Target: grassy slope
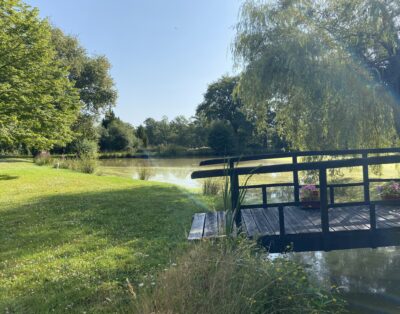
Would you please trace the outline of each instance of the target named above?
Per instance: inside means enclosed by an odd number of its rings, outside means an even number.
[[[22,313],[64,312],[124,312],[130,310],[130,301],[126,286],[126,278],[136,285],[144,275],[151,274],[168,263],[173,252],[185,246],[185,230],[189,229],[192,213],[201,209],[201,204],[187,193],[173,186],[115,177],[101,177],[36,166],[28,162],[0,162],[0,312]]]

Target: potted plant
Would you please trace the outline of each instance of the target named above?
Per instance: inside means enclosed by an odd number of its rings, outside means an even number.
[[[386,183],[378,187],[378,192],[382,199],[383,200],[400,200],[400,183],[392,181],[387,183]]]
[[[320,207],[320,195],[319,190],[315,185],[309,184],[308,185],[304,185],[300,190],[300,196],[301,208],[304,209],[319,209]]]

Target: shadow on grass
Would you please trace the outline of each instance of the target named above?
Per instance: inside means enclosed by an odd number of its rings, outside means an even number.
[[[145,187],[141,186],[128,189],[79,194],[61,195],[40,198],[36,202],[11,208],[0,212],[0,219],[2,223],[0,230],[0,260],[7,262],[0,263],[0,272],[5,273],[0,279],[0,297],[0,313],[3,305],[10,313],[28,308],[35,312],[55,310],[62,311],[69,307],[81,310],[100,308],[116,309],[123,304],[129,304],[129,297],[124,286],[127,277],[134,283],[138,283],[143,275],[151,273],[167,264],[176,251],[187,245],[185,234],[189,229],[193,213],[200,210],[200,206],[176,187],[153,186]]]
[[[18,176],[2,175],[0,173],[0,180],[10,180],[17,179],[18,177]]]

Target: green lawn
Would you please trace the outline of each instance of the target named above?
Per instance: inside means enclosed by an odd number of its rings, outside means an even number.
[[[190,226],[192,214],[197,211],[204,210],[202,202],[194,195],[171,185],[132,180],[118,177],[90,175],[38,166],[26,161],[0,161],[0,313],[19,313],[74,312],[78,313],[103,312],[131,312],[131,302],[126,283],[127,278],[136,287],[145,275],[150,276],[167,265],[178,251],[186,246],[185,236]]]

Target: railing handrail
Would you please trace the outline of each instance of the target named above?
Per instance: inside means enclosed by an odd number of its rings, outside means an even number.
[[[317,162],[311,162],[292,164],[285,164],[261,166],[243,167],[197,171],[192,173],[191,178],[194,179],[230,176],[233,174],[238,175],[249,175],[269,173],[289,172],[298,171],[318,170],[323,169],[328,169],[349,167],[366,166],[384,164],[400,163],[400,155],[395,155],[393,156],[383,156],[362,158],[358,158],[338,160],[321,161]]]
[[[305,151],[283,152],[271,153],[254,155],[242,156],[235,156],[223,158],[219,158],[206,160],[200,162],[200,166],[223,164],[231,162],[238,162],[253,161],[267,159],[271,159],[293,157],[301,157],[324,156],[334,156],[357,155],[369,154],[390,153],[400,153],[400,148],[396,147],[397,148],[385,148],[363,149],[337,150],[313,151]]]

